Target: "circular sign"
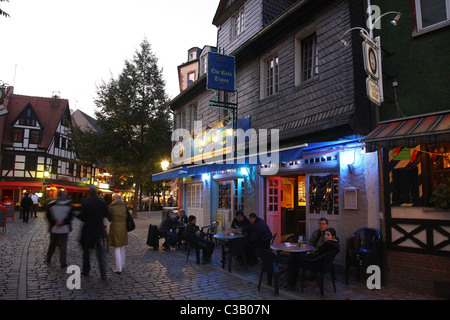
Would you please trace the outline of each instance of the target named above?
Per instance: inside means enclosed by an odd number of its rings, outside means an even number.
[[[376,53],[375,51],[371,46],[368,51],[369,57],[369,66],[373,74],[376,74],[377,72],[377,62]]]

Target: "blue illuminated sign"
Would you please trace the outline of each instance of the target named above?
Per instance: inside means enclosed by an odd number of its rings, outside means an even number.
[[[207,89],[213,89],[226,91],[233,92],[235,91],[235,57],[221,54],[213,52],[208,52],[208,59],[207,82]]]

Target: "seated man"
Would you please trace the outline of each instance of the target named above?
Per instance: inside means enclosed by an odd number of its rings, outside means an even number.
[[[328,221],[326,218],[322,217],[318,219],[318,229],[313,232],[307,244],[313,246],[314,248],[313,252],[317,251],[317,250],[325,241],[324,234],[328,227]]]
[[[336,237],[336,233],[335,229],[330,227],[324,231],[324,241],[317,250],[313,253],[308,252],[307,254],[299,254],[293,255],[292,259],[289,260],[288,265],[288,287],[293,290],[297,281],[298,277],[299,270],[304,260],[312,260],[319,257],[324,254],[334,250],[338,252],[340,251],[339,241]]]
[[[167,239],[162,246],[166,249],[170,249],[170,245],[171,246],[175,245],[178,241],[179,240],[179,236],[172,231],[172,230],[177,223],[177,222],[173,217],[173,212],[171,209],[166,215],[164,219],[161,223],[158,229],[159,229],[160,233],[165,233]]]
[[[177,219],[179,223],[183,223],[187,224],[188,223],[188,219],[184,210],[182,209],[178,211],[178,214],[176,218]]]
[[[270,249],[270,242],[272,238],[272,233],[270,229],[263,219],[257,217],[255,213],[252,213],[248,216],[251,223],[250,229],[249,227],[248,232],[246,247],[246,258],[248,264],[255,264],[257,261],[255,251],[257,248]]]
[[[248,233],[249,227],[250,229],[251,224],[250,220],[246,217],[245,216],[243,211],[239,210],[235,213],[235,217],[232,222],[231,227],[232,232],[236,232],[239,230],[243,232],[241,233]]]
[[[202,256],[203,263],[207,263],[211,262],[211,256],[213,252],[215,245],[213,242],[209,241],[207,235],[201,232],[196,224],[196,217],[192,215],[188,219],[188,224],[184,232],[184,238],[188,241],[192,241],[196,247],[200,248],[203,253],[203,258]]]

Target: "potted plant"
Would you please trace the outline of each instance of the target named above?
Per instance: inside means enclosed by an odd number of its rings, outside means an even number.
[[[432,195],[431,201],[434,205],[436,208],[450,209],[450,187],[448,184],[444,183],[440,183],[433,192]]]

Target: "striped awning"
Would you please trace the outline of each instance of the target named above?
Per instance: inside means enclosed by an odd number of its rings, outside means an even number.
[[[380,122],[377,128],[360,141],[365,142],[367,151],[371,152],[381,148],[393,149],[399,146],[413,148],[420,144],[434,145],[446,141],[450,141],[450,111],[436,113],[410,117],[388,121]]]

